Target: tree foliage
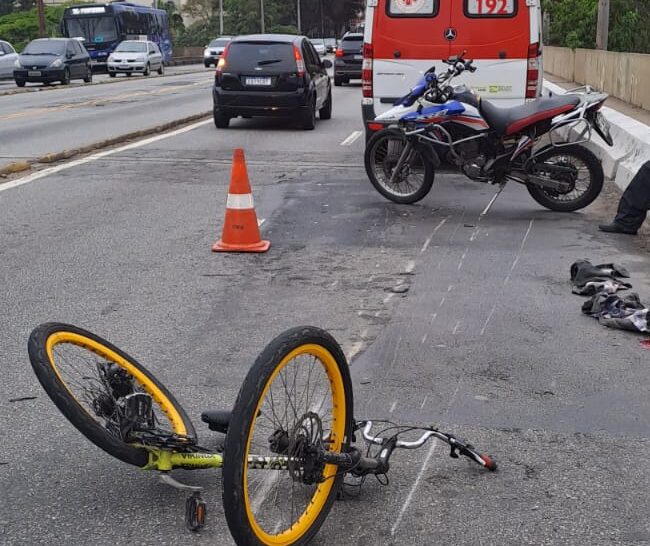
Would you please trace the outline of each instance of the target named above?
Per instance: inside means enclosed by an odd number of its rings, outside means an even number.
[[[0,17],[0,36],[11,43],[17,51],[21,51],[28,42],[38,37],[38,18],[36,8],[32,8],[26,11],[17,11]],[[46,36],[59,36],[59,24],[63,15],[64,6],[59,5],[55,6],[45,6]]]
[[[573,48],[595,48],[597,19],[598,15],[598,0],[545,0],[543,6],[548,19],[547,42],[551,45],[555,45]],[[608,50],[615,51],[650,53],[650,0],[610,0],[610,10]]]

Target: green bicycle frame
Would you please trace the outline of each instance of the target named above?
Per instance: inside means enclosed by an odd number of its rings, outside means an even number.
[[[176,468],[189,469],[200,469],[221,468],[223,465],[223,456],[216,453],[182,453],[166,450],[149,448],[149,461],[142,469],[147,470],[170,471]],[[289,458],[280,456],[276,457],[268,457],[248,456],[248,464],[251,469],[262,470],[288,470]]]

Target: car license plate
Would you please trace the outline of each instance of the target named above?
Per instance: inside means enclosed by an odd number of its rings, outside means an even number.
[[[354,55],[354,60],[363,60],[363,55]]]
[[[122,64],[124,65],[119,65],[119,68],[122,69],[128,69],[129,67],[129,65],[127,64]]]
[[[28,77],[40,77],[41,75],[41,71],[28,71]]]
[[[271,77],[247,77],[245,80],[246,85],[253,86],[271,86]]]

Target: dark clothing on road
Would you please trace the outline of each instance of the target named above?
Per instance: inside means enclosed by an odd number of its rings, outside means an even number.
[[[612,263],[593,265],[587,260],[581,260],[572,264],[570,270],[571,280],[573,284],[572,292],[576,294],[591,296],[599,292],[615,293],[616,291],[631,288],[631,284],[622,281],[617,277],[622,277],[629,278],[629,273],[625,268],[619,265]]]
[[[648,210],[650,210],[650,161],[644,163],[638,172],[634,177],[624,192],[619,203],[618,211],[614,221],[611,227],[621,227],[621,232],[633,234],[637,232],[645,220]],[[603,230],[606,231],[615,231],[613,230]]]
[[[616,295],[601,292],[595,295],[583,304],[582,308],[582,312],[593,317],[598,319],[601,324],[608,327],[646,333],[650,332],[650,311],[646,305],[641,302],[637,293],[630,293],[622,298]]]

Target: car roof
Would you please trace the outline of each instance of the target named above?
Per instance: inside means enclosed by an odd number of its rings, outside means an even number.
[[[253,34],[249,35],[244,35],[238,36],[232,39],[232,43],[241,42],[262,41],[269,42],[288,43],[292,43],[298,40],[305,38],[305,36],[285,34]]]

